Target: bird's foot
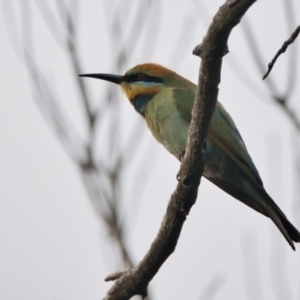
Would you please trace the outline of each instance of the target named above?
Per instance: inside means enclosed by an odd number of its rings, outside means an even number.
[[[178,158],[181,163],[183,159],[185,154],[185,150],[183,150],[179,156]]]

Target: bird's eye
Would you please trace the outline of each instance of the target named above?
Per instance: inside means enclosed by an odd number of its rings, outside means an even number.
[[[146,75],[142,73],[138,75],[137,78],[139,80],[144,80],[146,77]]]

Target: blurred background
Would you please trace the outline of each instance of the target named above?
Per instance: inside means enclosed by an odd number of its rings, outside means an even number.
[[[86,1],[40,0],[1,0],[0,35],[1,39],[0,56],[1,100],[0,125],[0,299],[48,299],[57,300],[102,299],[112,284],[103,282],[104,276],[136,264],[147,251],[158,230],[170,196],[176,185],[176,175],[179,168],[179,162],[154,140],[142,120],[116,85],[92,79],[81,79],[76,75],[84,73],[106,73],[123,74],[130,68],[140,63],[151,62],[160,63],[196,83],[198,76],[199,58],[192,55],[193,48],[202,41],[213,16],[224,1],[134,0],[92,0]],[[229,40],[229,54],[224,57],[219,99],[234,119],[264,182],[265,188],[293,223],[300,229],[300,132],[299,37],[278,60],[268,78],[262,81],[267,65],[284,42],[300,23],[300,0],[260,0],[252,6],[241,23],[233,31]],[[272,222],[229,196],[203,178],[201,184],[198,199],[185,224],[175,252],[163,266],[150,285],[150,299],[300,299],[300,248],[293,252],[279,231]]]

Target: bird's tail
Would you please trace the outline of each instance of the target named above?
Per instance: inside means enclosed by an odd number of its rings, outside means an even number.
[[[275,224],[281,232],[294,251],[295,251],[295,246],[293,242],[299,243],[300,241],[300,233],[287,218],[277,205],[270,196],[266,193],[263,194],[264,198],[267,198],[267,202],[271,205],[267,205],[264,208],[268,217],[270,217]]]
[[[262,185],[251,186],[244,190],[241,187],[219,178],[212,178],[206,177],[208,179],[219,187],[226,192],[242,202],[258,212],[270,218],[275,224],[281,232],[294,251],[295,251],[295,247],[293,242],[300,243],[300,233],[289,221],[282,211],[264,189]]]

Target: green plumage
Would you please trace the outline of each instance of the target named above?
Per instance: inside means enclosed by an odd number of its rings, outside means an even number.
[[[295,250],[293,242],[300,242],[300,233],[288,220],[281,210],[266,192],[258,172],[248,152],[240,134],[234,122],[222,105],[218,101],[208,134],[204,171],[203,175],[209,180],[223,190],[250,207],[266,216],[271,218],[291,246]],[[172,71],[156,64],[145,64],[134,67],[123,76],[123,81],[120,85],[123,90],[136,109],[141,113],[154,137],[173,155],[178,159],[185,149],[191,120],[191,113],[195,97],[196,85]],[[103,74],[99,74],[101,78],[115,82],[115,76],[112,80],[103,78]],[[130,82],[128,78],[137,78]]]

